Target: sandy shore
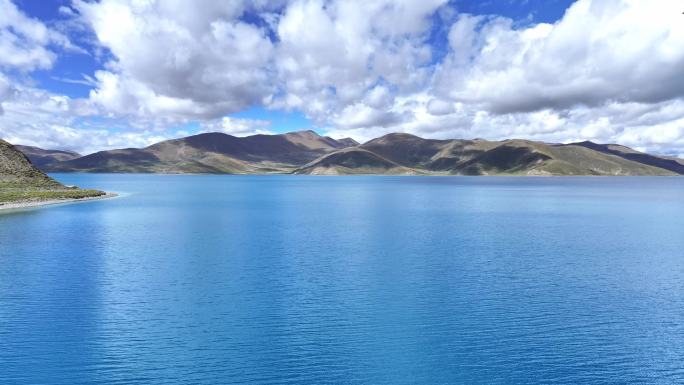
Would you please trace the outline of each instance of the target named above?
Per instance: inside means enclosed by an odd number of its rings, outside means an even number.
[[[29,201],[8,203],[4,204],[0,204],[0,212],[8,210],[14,210],[39,207],[58,204],[63,204],[85,202],[89,201],[113,198],[118,196],[118,194],[112,193],[106,193],[105,195],[94,197],[75,199],[57,199],[37,201]]]

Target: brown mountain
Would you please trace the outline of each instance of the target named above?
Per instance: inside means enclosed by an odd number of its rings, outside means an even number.
[[[142,149],[132,148],[99,152],[74,159],[49,163],[44,168],[50,171],[174,173],[233,173],[242,174],[265,173],[328,174],[401,174],[470,175],[684,175],[684,160],[650,155],[616,144],[605,145],[588,142],[565,144],[555,144],[516,139],[500,141],[475,140],[433,140],[402,133],[389,134],[360,145],[352,139],[336,140],[319,135],[312,131],[301,131],[286,134],[237,137],[220,133],[208,133],[161,142]]]
[[[52,163],[71,160],[81,157],[81,155],[75,152],[58,150],[46,150],[38,147],[19,145],[15,145],[16,148],[29,158],[32,164],[39,168],[43,168]]]
[[[361,144],[352,138],[344,138],[336,140],[339,143],[349,147],[355,146],[359,146],[357,145]]]
[[[586,143],[570,144],[553,144],[523,140],[488,141],[484,140],[437,140],[425,139],[409,134],[389,134],[367,142],[359,147],[395,164],[406,168],[403,173],[409,174],[418,173],[441,175],[650,175],[684,175],[684,170],[680,161],[641,153],[623,146],[609,145],[590,145]],[[364,173],[362,167],[351,172],[346,164],[336,164],[337,153],[331,153],[299,169],[296,173],[307,173],[324,168],[327,173]],[[355,154],[347,154],[346,163],[354,162],[347,158]]]
[[[278,135],[256,135],[245,137],[237,137],[221,133],[206,133],[183,138],[165,141],[140,149],[131,148],[118,150],[102,151],[75,159],[47,165],[46,170],[54,171],[168,173],[228,173],[232,174],[255,173],[280,173],[291,172],[299,166],[330,152],[346,147],[347,144],[319,135],[312,131],[301,131]]]
[[[626,159],[664,169],[680,174],[684,174],[684,160],[675,158],[665,157],[660,157],[640,152],[625,146],[614,144],[597,144],[586,140],[585,142],[575,143],[573,145],[586,147],[603,153],[615,155],[620,157]]]
[[[357,147],[349,147],[321,157],[309,163],[294,171],[295,174],[326,175],[355,174],[419,174],[419,172],[400,165],[379,155],[365,149]]]

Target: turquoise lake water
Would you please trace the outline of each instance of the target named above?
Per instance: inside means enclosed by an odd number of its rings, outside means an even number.
[[[87,383],[357,383],[361,384],[448,383],[659,383],[684,383],[684,178],[534,178],[101,175],[56,174],[60,182],[124,193],[120,198],[0,214],[0,384]]]

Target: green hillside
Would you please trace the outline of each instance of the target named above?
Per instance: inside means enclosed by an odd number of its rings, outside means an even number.
[[[97,190],[85,190],[73,187],[68,187],[63,185],[36,168],[25,155],[12,145],[0,139],[0,207],[7,203],[70,199],[78,199],[102,196],[104,192]]]

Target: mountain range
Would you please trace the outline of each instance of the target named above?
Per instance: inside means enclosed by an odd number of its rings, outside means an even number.
[[[103,151],[80,157],[67,160],[56,160],[42,166],[44,170],[54,172],[124,172],[147,173],[217,173],[238,174],[261,173],[287,173],[312,160],[339,149],[359,144],[351,139],[337,140],[319,135],[312,131],[301,131],[278,135],[256,135],[245,137],[237,137],[221,133],[205,133],[188,137],[160,142],[144,148],[131,148]]]
[[[51,163],[70,160],[78,158],[82,156],[81,154],[72,151],[56,150],[47,150],[31,146],[15,145],[16,149],[25,154],[30,159],[32,164],[40,168],[44,167]]]
[[[325,175],[368,174],[412,175],[684,175],[684,159],[650,155],[621,145],[586,142],[558,144],[516,139],[497,141],[479,139],[469,140],[444,140],[426,139],[403,133],[389,134],[361,144],[349,138],[338,140],[319,135],[312,131],[299,131],[284,134],[237,137],[222,133],[206,133],[160,142],[144,148],[132,148],[104,151],[82,156],[71,152],[44,150],[31,147],[18,147],[42,170],[52,172],[216,173],[243,174],[285,173]]]

